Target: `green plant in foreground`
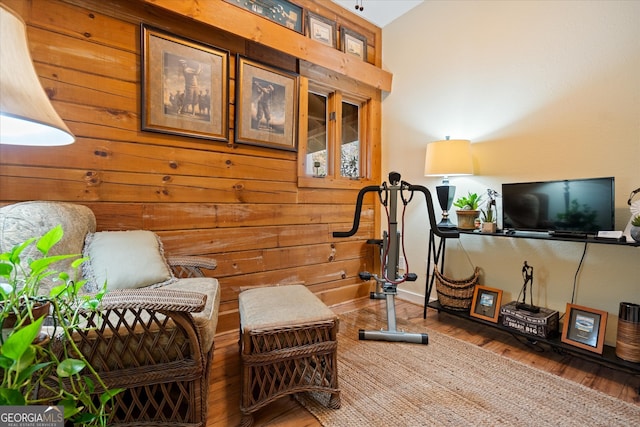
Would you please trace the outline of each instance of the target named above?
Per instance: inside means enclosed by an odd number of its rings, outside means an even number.
[[[636,215],[631,221],[631,224],[634,226],[640,227],[640,215]]]
[[[74,331],[82,328],[80,310],[96,310],[104,293],[82,297],[77,294],[86,280],[73,281],[68,273],[55,271],[52,266],[59,261],[73,259],[71,266],[77,272],[78,267],[87,260],[76,255],[48,255],[50,250],[63,236],[62,226],[57,226],[40,238],[32,238],[0,255],[0,325],[4,329],[0,338],[0,405],[63,405],[65,418],[77,425],[90,426],[107,426],[107,406],[113,396],[119,393],[120,389],[109,390],[98,374],[81,353],[73,339]],[[47,302],[51,304],[50,315],[53,325],[50,339],[38,340],[45,317],[33,318],[34,307]],[[26,270],[21,263],[21,255],[32,243],[44,257],[34,260],[29,258]],[[53,287],[48,296],[39,295],[41,282],[45,279],[59,281],[60,285]],[[9,317],[15,317],[15,324],[7,329]],[[99,390],[103,390],[95,400]]]

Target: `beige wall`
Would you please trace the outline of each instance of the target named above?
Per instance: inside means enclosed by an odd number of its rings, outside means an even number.
[[[383,67],[394,74],[393,89],[383,100],[383,177],[391,170],[398,170],[410,183],[424,185],[434,193],[439,179],[423,177],[426,143],[449,136],[471,140],[476,173],[473,177],[453,179],[459,195],[469,190],[484,193],[487,188],[498,189],[505,182],[612,176],[616,179],[616,229],[623,230],[630,216],[626,202],[630,192],[640,186],[640,25],[640,1],[427,1],[383,29]],[[571,300],[574,277],[579,265],[584,244],[478,236],[465,236],[448,244],[446,274],[460,278],[468,276],[474,264],[483,268],[483,284],[503,289],[505,301],[515,300],[522,285],[521,268],[524,260],[534,267],[535,283],[534,303],[564,312],[565,304]],[[609,311],[610,318],[605,341],[615,343],[619,301],[640,302],[639,248],[592,244],[587,247],[584,263],[576,281],[575,303]],[[417,283],[400,285],[402,296],[419,300],[424,293],[428,232],[425,205],[412,203],[406,217],[406,244],[408,265],[421,276]]]

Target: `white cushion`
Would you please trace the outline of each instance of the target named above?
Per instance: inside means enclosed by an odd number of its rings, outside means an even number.
[[[174,277],[165,259],[161,242],[155,233],[145,230],[137,230],[133,231],[108,231],[87,234],[83,255],[89,259],[84,268],[84,276],[89,282],[86,286],[89,291],[97,292],[106,281],[108,290],[137,288],[155,285],[159,286],[167,284],[173,281]]]

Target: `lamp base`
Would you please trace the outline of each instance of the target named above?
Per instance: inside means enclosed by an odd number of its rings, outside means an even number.
[[[437,225],[438,228],[443,229],[453,229],[457,228],[456,224],[452,223],[450,219],[447,217],[443,217],[439,223]]]
[[[442,218],[440,222],[437,226],[442,229],[455,229],[456,225],[452,223],[449,217],[449,212],[448,212],[452,205],[456,187],[446,184],[444,185],[436,186],[436,192],[439,204],[442,210]]]

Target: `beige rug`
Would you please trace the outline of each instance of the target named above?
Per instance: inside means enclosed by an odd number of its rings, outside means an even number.
[[[339,337],[338,364],[342,406],[339,410],[327,409],[305,395],[297,397],[324,426],[385,426],[581,426],[640,426],[640,406],[627,403],[573,382],[533,368],[448,336],[428,330],[415,331],[415,326],[405,327],[409,332],[425,332],[429,334],[429,345],[358,340],[358,317],[374,315],[365,311],[342,314]]]

